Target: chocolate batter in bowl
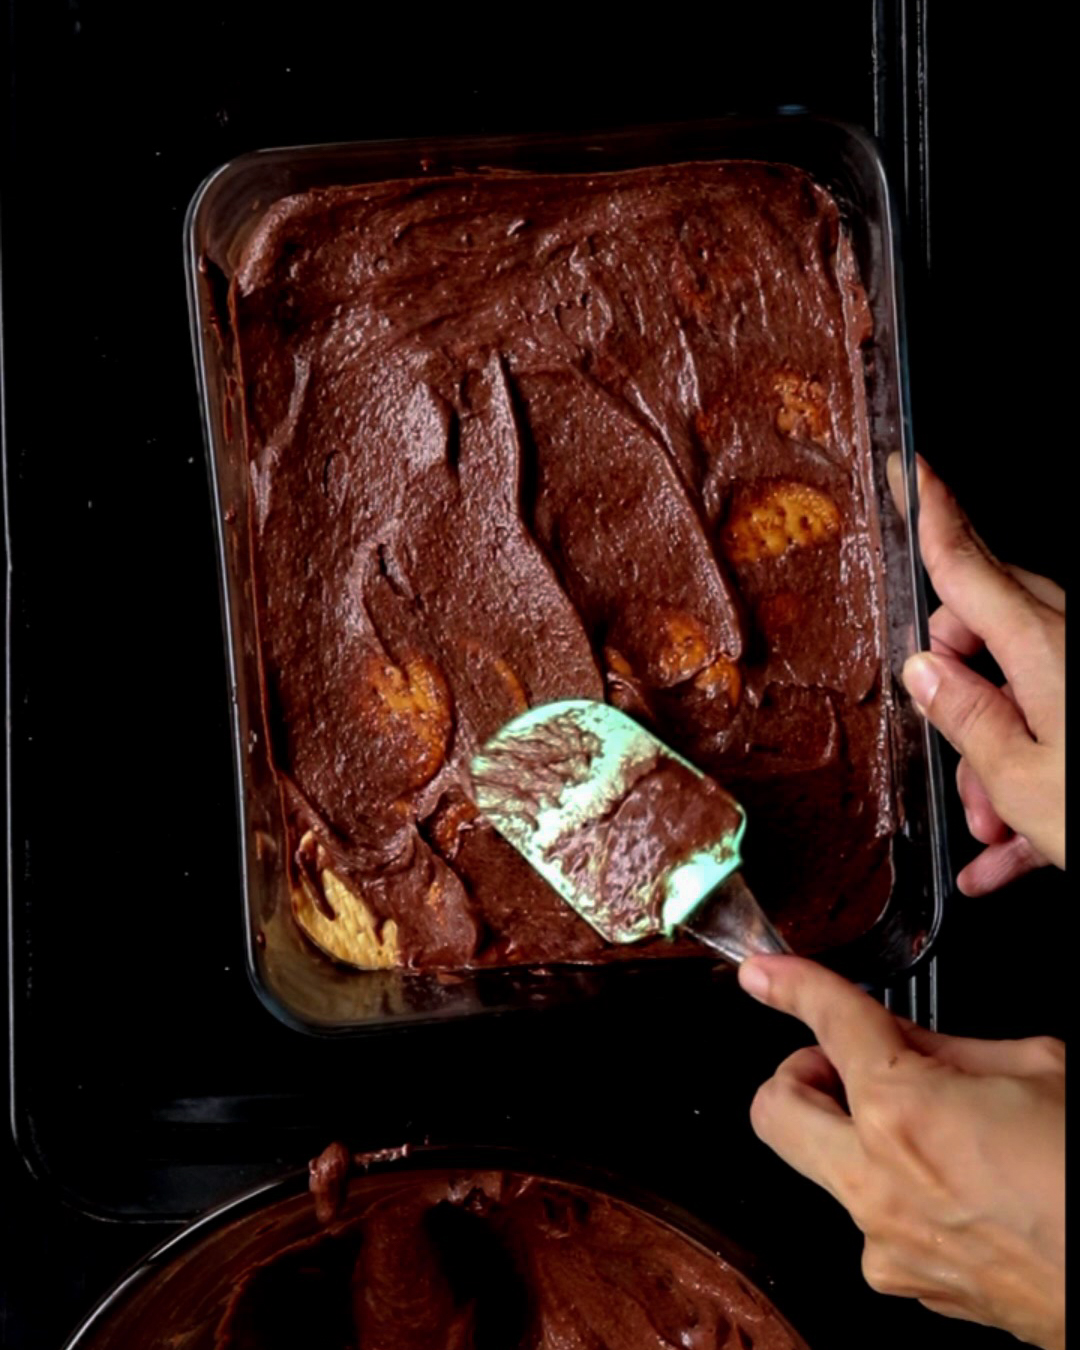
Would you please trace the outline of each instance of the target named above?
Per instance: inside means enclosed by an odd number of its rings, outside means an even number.
[[[769,1300],[729,1258],[725,1241],[673,1207],[594,1174],[549,1174],[524,1158],[475,1150],[464,1156],[430,1149],[421,1155],[366,1163],[357,1176],[323,1188],[321,1223],[304,1175],[297,1174],[213,1211],[156,1251],[93,1312],[64,1350],[118,1350],[135,1345],[183,1350],[447,1350],[561,1350],[597,1346],[619,1350],[806,1350],[806,1345]],[[337,1145],[323,1155],[324,1171],[349,1158]]]
[[[887,198],[866,143],[844,141],[848,158],[865,155],[862,204],[834,192],[824,155],[766,156],[789,142],[774,126],[740,137],[714,128],[695,136],[519,143],[481,159],[482,148],[352,147],[247,157],[209,181],[190,211],[191,268],[230,620],[252,966],[267,1000],[308,1026],[351,1025],[547,999],[571,969],[701,955],[693,944],[606,945],[477,815],[466,768],[474,750],[525,706],[568,697],[609,698],[727,786],[747,808],[746,875],[794,947],[816,953],[866,942],[896,970],[924,950],[936,923],[940,874],[933,763],[895,677],[925,618],[901,523],[883,493],[885,452],[903,447]],[[897,922],[895,897],[919,870],[916,900]]]

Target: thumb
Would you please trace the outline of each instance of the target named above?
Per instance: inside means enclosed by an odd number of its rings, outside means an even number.
[[[919,709],[968,762],[983,785],[992,802],[998,797],[1003,774],[1015,768],[1017,759],[1032,749],[1034,743],[1021,713],[1015,703],[998,688],[955,658],[939,653],[923,653],[910,657],[903,668],[904,683]]]

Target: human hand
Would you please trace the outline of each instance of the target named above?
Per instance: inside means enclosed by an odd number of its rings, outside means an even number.
[[[941,605],[930,619],[931,653],[912,656],[904,666],[903,679],[918,707],[961,755],[956,781],[971,834],[986,847],[957,877],[958,889],[973,897],[996,889],[1046,862],[1065,867],[1064,779],[1065,723],[1065,592],[1050,580],[999,562],[979,539],[946,486],[919,457],[919,549]],[[985,646],[1001,669],[1006,681],[1001,689],[972,671],[965,663]],[[903,510],[902,466],[898,454],[889,460],[889,480],[899,509]]]
[[[1064,1045],[1050,1038],[989,1042],[937,1035],[896,1017],[858,988],[815,963],[793,956],[752,957],[739,968],[740,983],[753,997],[806,1023],[820,1042],[787,1058],[755,1095],[750,1116],[756,1134],[794,1168],[829,1191],[847,1210],[865,1236],[863,1274],[880,1293],[912,1297],[938,1313],[1002,1328],[1045,1350],[1064,1348]]]

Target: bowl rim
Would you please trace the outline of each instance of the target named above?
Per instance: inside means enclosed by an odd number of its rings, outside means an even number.
[[[592,1191],[642,1214],[725,1262],[773,1312],[801,1350],[810,1348],[773,1297],[777,1282],[763,1261],[691,1211],[644,1185],[593,1163],[583,1163],[514,1146],[425,1143],[354,1154],[349,1188],[381,1176],[417,1176],[432,1172],[503,1172]],[[158,1243],[101,1296],[62,1346],[62,1350],[91,1350],[97,1333],[107,1329],[111,1320],[123,1316],[125,1303],[176,1260],[228,1224],[305,1193],[309,1188],[309,1167],[293,1167],[277,1177],[258,1184],[213,1207]]]

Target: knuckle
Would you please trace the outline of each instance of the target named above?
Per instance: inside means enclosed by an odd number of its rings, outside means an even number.
[[[870,1143],[883,1142],[891,1148],[898,1137],[902,1135],[907,1123],[906,1105],[892,1093],[878,1092],[867,1099],[860,1107],[857,1117],[860,1134]]]
[[[999,815],[1012,829],[1025,836],[1030,828],[1035,828],[1040,824],[1041,806],[1046,797],[1046,785],[1037,747],[1031,747],[1036,753],[1028,753],[1025,746],[1004,754],[984,776],[985,788],[992,805]],[[1025,849],[1024,862],[1034,865],[1041,861],[1036,848],[1027,841],[1016,847]]]
[[[988,687],[976,687],[967,689],[957,696],[948,710],[948,722],[952,732],[962,744],[974,736],[990,711],[996,698],[996,691]],[[992,753],[989,757],[992,763],[995,757]]]
[[[925,1116],[923,1093],[918,1084],[903,1081],[894,1069],[889,1070],[891,1077],[886,1081],[870,1087],[860,1102],[854,1117],[858,1131],[869,1152],[893,1158],[901,1150],[908,1150],[921,1131]]]
[[[1037,599],[1024,592],[1024,603],[1018,605],[1014,623],[1014,632],[1018,647],[1022,647],[1028,659],[1038,666],[1042,667],[1061,658],[1064,639],[1064,618]]]
[[[757,1090],[751,1102],[749,1115],[752,1128],[759,1138],[767,1142],[769,1131],[769,1124],[772,1117],[776,1097],[780,1086],[777,1079],[773,1077],[765,1081]]]
[[[789,1055],[781,1062],[776,1071],[776,1077],[797,1078],[802,1070],[806,1068],[812,1063],[813,1055],[813,1047],[802,1047]]]
[[[1064,1074],[1065,1070],[1066,1048],[1064,1042],[1051,1036],[1044,1035],[1030,1038],[1026,1041],[1026,1048],[1033,1065],[1041,1071]]]
[[[855,1225],[863,1234],[868,1235],[879,1225],[878,1204],[875,1197],[875,1187],[865,1168],[850,1166],[836,1168],[831,1179],[831,1191],[848,1212]]]
[[[987,795],[977,774],[966,757],[961,757],[958,763],[955,776],[957,793],[965,806],[969,808],[976,805]]]
[[[836,1183],[834,1193],[864,1237],[867,1246],[880,1252],[886,1249],[894,1251],[896,1234],[902,1233],[908,1200],[906,1192],[898,1187],[889,1167],[867,1154],[857,1163],[849,1163],[832,1178]]]
[[[936,477],[928,480],[925,475],[920,474],[919,492],[926,523],[933,521],[932,540],[942,548],[951,549],[960,535],[971,534],[966,518],[951,488],[944,482]]]
[[[835,1043],[839,1038],[845,1023],[851,1016],[850,1008],[846,1004],[832,998],[825,998],[816,1002],[812,1007],[808,1005],[802,1011],[806,1014],[801,1018],[812,1030],[819,1046]]]
[[[1016,865],[1018,873],[1026,872],[1042,864],[1045,860],[1026,835],[1017,835],[1016,855],[1017,861]]]
[[[861,1260],[861,1267],[864,1280],[876,1292],[883,1294],[895,1294],[900,1292],[904,1284],[903,1275],[894,1259],[879,1245],[871,1241],[866,1241]]]
[[[1065,592],[1057,582],[1041,573],[1037,573],[1011,562],[1005,562],[1004,567],[1023,587],[1044,603],[1049,603],[1049,596],[1056,603],[1064,604]]]
[[[967,562],[973,560],[991,560],[985,547],[973,532],[964,518],[958,517],[949,536],[949,549],[953,557],[960,562]]]

